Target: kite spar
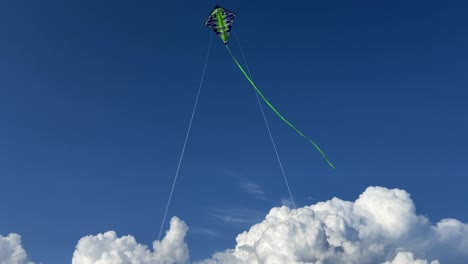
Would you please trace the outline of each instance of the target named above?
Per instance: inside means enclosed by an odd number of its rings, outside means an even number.
[[[211,28],[222,40],[228,52],[234,61],[237,66],[252,86],[256,92],[281,120],[282,120],[302,137],[306,139],[313,145],[326,161],[330,167],[335,168],[335,167],[328,158],[318,145],[313,140],[306,136],[281,114],[266,98],[243,68],[242,66],[235,57],[230,50],[228,45],[228,41],[229,37],[236,14],[223,8],[219,6],[215,6],[205,23],[205,25]]]

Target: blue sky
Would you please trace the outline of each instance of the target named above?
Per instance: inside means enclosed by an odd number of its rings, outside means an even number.
[[[312,147],[267,109],[266,113],[297,204],[304,205],[336,197],[353,200],[368,186],[375,185],[404,189],[411,193],[419,212],[434,221],[447,217],[468,221],[467,184],[468,107],[466,103],[468,82],[468,32],[467,3],[463,1],[430,2],[424,1],[362,1],[358,3],[328,2],[244,1],[141,1],[134,3],[123,1],[78,1],[67,3],[63,1],[4,1],[0,5],[0,234],[20,233],[30,258],[46,263],[67,263],[77,242],[82,236],[113,230],[122,235],[131,234],[147,245],[156,238],[193,104],[211,31],[202,24],[216,3],[237,13],[234,29],[240,40],[256,83],[274,105],[303,132],[316,140],[338,169],[332,171]],[[235,245],[235,236],[253,224],[288,195],[252,89],[236,67],[218,38],[214,38],[204,84],[169,216],[177,215],[191,227],[187,238],[192,259],[201,259],[215,252]],[[233,41],[231,50],[240,58],[240,51]]]

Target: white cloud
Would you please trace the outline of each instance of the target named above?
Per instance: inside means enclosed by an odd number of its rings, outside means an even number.
[[[414,254],[410,252],[399,252],[396,256],[392,262],[388,261],[382,264],[439,264],[439,261],[433,261],[429,263],[428,262],[427,260],[416,259],[415,261],[414,256]]]
[[[324,264],[328,263],[345,264],[357,263],[362,264],[435,264],[444,263],[457,264],[468,263],[468,224],[454,219],[444,219],[434,225],[426,217],[416,214],[414,204],[408,193],[403,190],[378,187],[368,187],[355,202],[344,201],[337,198],[296,209],[291,209],[285,206],[272,208],[264,220],[237,236],[236,248],[216,253],[209,259],[196,262],[200,264],[250,264],[303,263]],[[189,264],[189,254],[187,245],[184,240],[188,229],[187,225],[174,216],[163,240],[153,242],[152,251],[147,246],[137,243],[134,237],[130,236],[119,237],[112,231],[80,239],[73,255],[72,264]],[[21,245],[21,236],[13,234],[4,237],[0,236],[0,264],[35,264],[28,260],[27,254]]]
[[[21,244],[21,236],[17,234],[12,233],[5,237],[0,235],[0,263],[5,264],[35,264],[29,261],[27,254]]]
[[[138,244],[133,236],[129,236],[117,237],[116,233],[112,231],[94,236],[87,236],[80,239],[73,255],[72,264],[142,264],[163,264],[186,263],[189,258],[189,254],[187,245],[184,241],[185,236],[188,229],[187,225],[176,217],[172,217],[170,224],[170,228],[163,240],[153,242],[153,252],[148,249],[145,245]]]
[[[237,236],[236,248],[214,254],[212,258],[199,262],[205,264],[226,263],[230,264],[281,263],[351,263],[420,264],[427,263],[436,264],[438,259],[442,263],[468,263],[468,225],[453,219],[445,219],[433,226],[426,218],[415,213],[415,206],[408,193],[403,190],[378,187],[370,187],[354,202],[344,201],[337,198],[293,210],[285,206],[272,209],[262,222],[253,226],[247,231]]]

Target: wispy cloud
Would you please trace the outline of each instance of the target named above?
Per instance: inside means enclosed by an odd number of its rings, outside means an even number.
[[[192,233],[201,235],[215,237],[213,236],[218,236],[219,234],[218,232],[214,230],[209,228],[193,227],[189,229],[189,232]]]
[[[263,219],[265,215],[265,212],[253,209],[243,208],[234,208],[232,209],[216,209],[213,214],[215,217],[224,222],[232,223],[245,224],[250,224],[259,222],[259,220]]]
[[[268,200],[267,195],[263,188],[258,184],[247,178],[246,179],[245,173],[224,169],[219,172],[223,174],[238,181],[239,184],[242,190],[247,193],[258,199],[263,200]]]
[[[258,199],[265,200],[267,200],[266,194],[262,187],[259,185],[250,180],[246,179],[242,179],[240,184],[242,189],[247,193],[251,194],[252,195]]]
[[[294,207],[294,203],[292,202],[291,198],[287,197],[287,198],[285,197],[283,198],[281,198],[281,204],[284,206],[288,206],[286,207],[292,208]]]

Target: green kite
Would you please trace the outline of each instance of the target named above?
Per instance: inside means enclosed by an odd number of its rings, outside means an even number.
[[[204,24],[214,30],[217,35],[222,39],[225,45],[227,45],[229,36],[232,26],[236,14],[225,9],[219,6],[215,6],[215,7]]]
[[[255,90],[269,107],[275,112],[277,116],[281,119],[290,127],[294,130],[301,136],[306,139],[316,148],[326,161],[332,168],[335,168],[329,159],[315,142],[306,136],[282,115],[280,113],[266,98],[263,94],[257,87],[253,81],[243,68],[235,57],[230,50],[228,46],[228,41],[229,37],[236,14],[219,6],[215,6],[211,13],[205,22],[205,25],[211,28],[222,40],[225,46],[235,63],[244,75]]]

